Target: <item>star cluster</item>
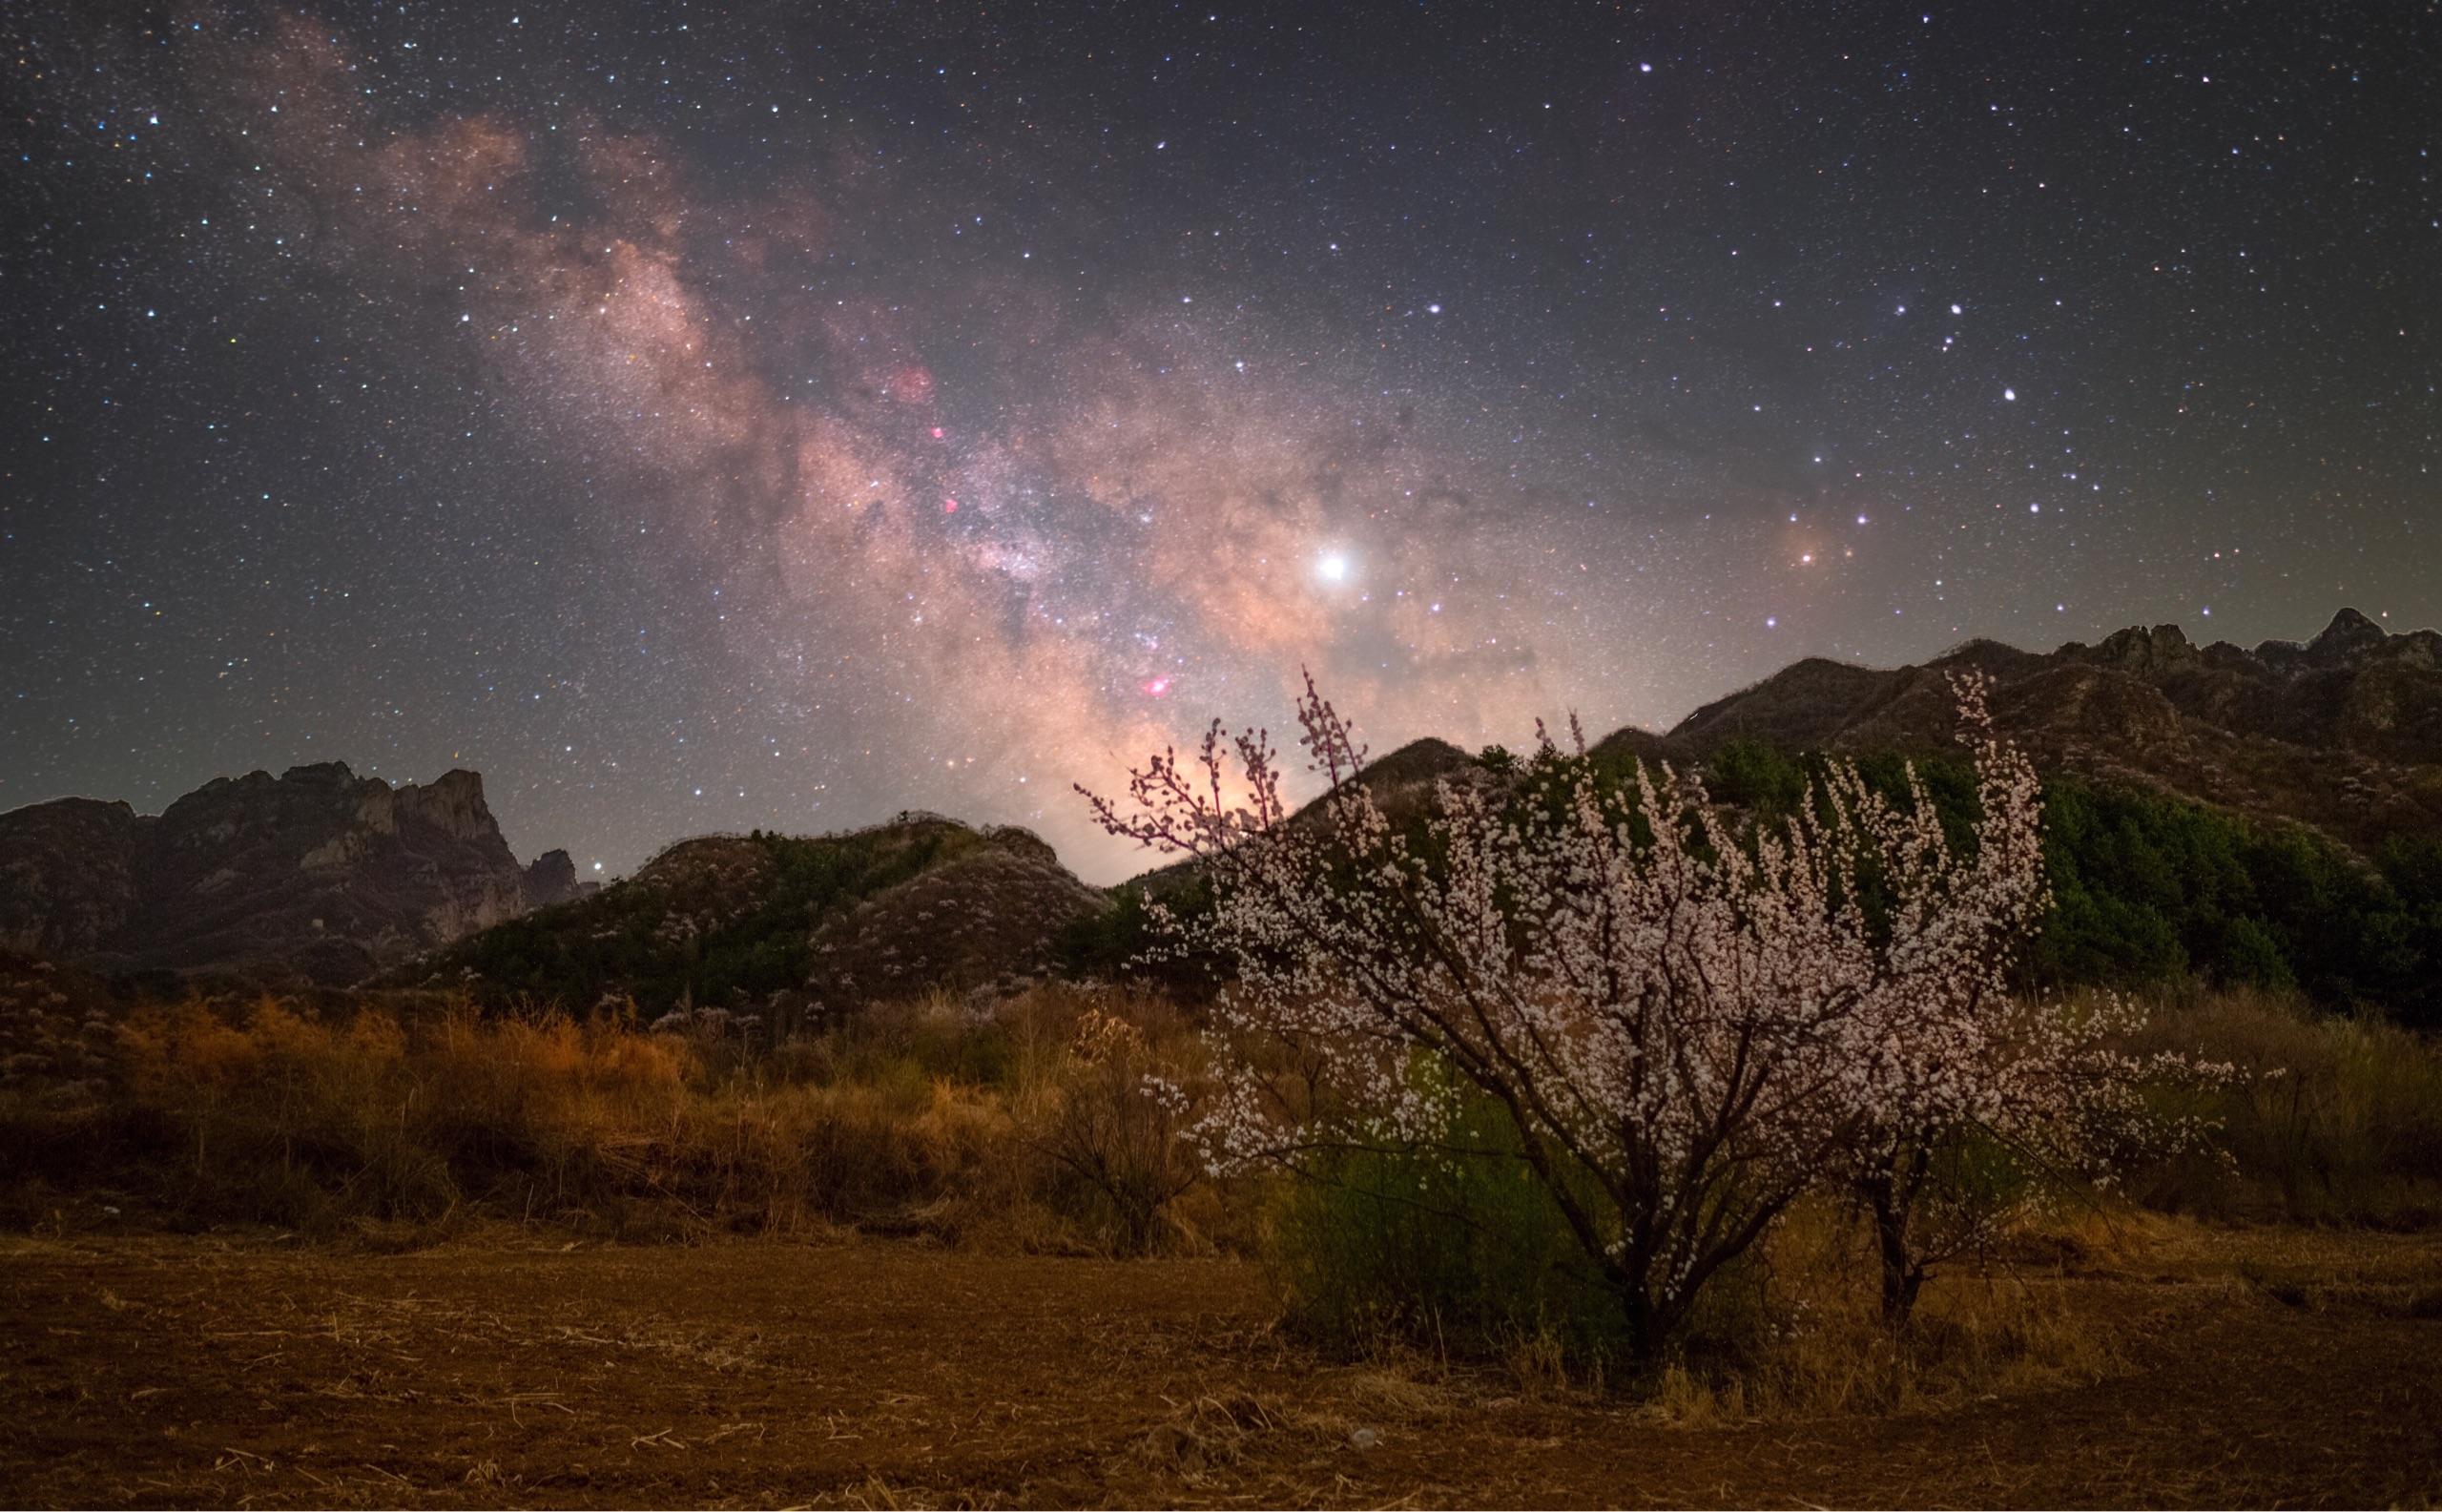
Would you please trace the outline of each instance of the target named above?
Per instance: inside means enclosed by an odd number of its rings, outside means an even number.
[[[1127,871],[1067,793],[1218,715],[1276,722],[1302,665],[1386,748],[1415,735],[1514,742],[1538,715],[1653,726],[1807,653],[1891,663],[1982,633],[2039,646],[2158,619],[2241,640],[2308,633],[2343,601],[2406,625],[2442,619],[2435,476],[2442,225],[2430,87],[2442,49],[2434,7],[1914,7],[1793,4],[966,7],[673,3],[70,7],[0,18],[9,174],[0,308],[10,356],[0,457],[0,808],[76,791],[157,805],[216,774],[331,758],[401,779],[473,765],[522,853],[559,843],[612,873],[691,832],[845,827],[913,806],[1038,827],[1092,877]]]

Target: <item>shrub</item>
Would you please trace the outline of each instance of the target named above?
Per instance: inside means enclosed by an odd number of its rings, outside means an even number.
[[[2411,1024],[2442,1024],[2442,871],[2430,870],[2419,841],[2394,839],[2375,868],[2304,829],[2267,827],[2182,798],[2057,776],[2046,785],[2046,866],[2054,887],[2054,906],[2030,963],[2031,981],[2157,990],[2195,980],[2216,986],[2298,988],[2328,1008],[2373,1005]]]
[[[1455,1354],[1492,1357],[1528,1343],[1594,1366],[1629,1344],[1627,1322],[1617,1294],[1588,1265],[1562,1210],[1525,1162],[1510,1122],[1480,1096],[1463,1097],[1447,1131],[1452,1154],[1406,1150],[1351,1150],[1325,1157],[1279,1188],[1273,1217],[1272,1257],[1291,1318],[1309,1334],[1340,1348],[1369,1349],[1387,1338],[1424,1339]]]
[[[1161,1061],[1141,1024],[1097,1008],[1088,1008],[1077,1023],[1064,1068],[1033,1122],[1033,1143],[1066,1178],[1107,1214],[1121,1253],[1143,1253],[1152,1250],[1172,1219],[1172,1204],[1200,1181],[1205,1174],[1182,1137],[1182,1129],[1197,1108],[1199,1079]]]

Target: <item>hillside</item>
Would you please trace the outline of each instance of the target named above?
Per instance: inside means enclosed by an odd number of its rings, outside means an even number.
[[[2429,629],[2390,635],[2357,611],[2343,609],[2322,633],[2307,643],[2266,642],[2248,652],[2223,641],[2199,649],[2174,625],[2121,630],[2096,646],[2071,642],[2047,654],[1975,640],[1922,664],[1881,670],[1811,657],[1693,712],[1665,734],[1623,727],[1588,747],[1596,761],[1620,769],[1632,759],[1705,764],[1733,744],[1860,755],[1956,752],[1952,673],[1973,668],[1992,679],[1995,722],[2045,770],[2187,799],[2266,822],[2305,825],[2370,857],[2395,833],[2442,833],[2442,634]],[[1479,769],[1483,758],[1426,737],[1367,763],[1358,779],[1395,813],[1420,806],[1437,779]],[[1170,864],[1137,880],[1175,876]]]
[[[793,1024],[877,999],[1012,986],[1046,969],[1061,933],[1108,907],[1105,895],[1070,875],[1048,845],[1022,828],[976,829],[938,816],[907,815],[891,823],[844,834],[808,838],[763,834],[699,838],[670,846],[630,878],[593,895],[493,927],[390,977],[392,983],[464,987],[493,1003],[523,997],[583,1008],[608,999],[631,998],[651,1016],[686,1004],[764,1015]]]
[[[149,817],[124,803],[70,797],[0,814],[0,946],[114,972],[147,970],[243,972],[343,985],[466,934],[579,892],[568,855],[555,851],[522,868],[500,834],[475,772],[451,771],[428,785],[392,785],[333,762],[215,780]]]
[[[1902,756],[1918,758],[1935,800],[1964,827],[1975,787],[1956,741],[1951,673],[1972,667],[1993,678],[1996,723],[2033,756],[2047,784],[2046,852],[2055,902],[2024,968],[2029,984],[2143,988],[2195,981],[2299,989],[2330,1007],[2371,1006],[2415,1024],[2442,1024],[2442,636],[2390,634],[2347,610],[2307,644],[2193,648],[2176,626],[2125,630],[2092,647],[2072,643],[2047,655],[1978,640],[1924,664],[1881,671],[1811,658],[1694,713],[1664,735],[1624,728],[1588,749],[1606,779],[1625,777],[1638,759],[1699,766],[1715,799],[1748,813],[1786,813],[1803,792],[1813,753],[1856,757],[1870,781],[1897,791]],[[1420,821],[1437,778],[1498,781],[1519,757],[1496,749],[1469,757],[1442,741],[1419,740],[1370,764],[1359,777],[1399,822]],[[1121,970],[1149,942],[1142,894],[1190,911],[1203,905],[1191,865],[1174,862],[1120,888],[1118,909],[1084,941],[1077,959],[1091,969]],[[1167,972],[1172,985],[1202,992],[1222,973],[1219,962],[1189,962]]]
[[[2305,824],[2370,857],[2395,833],[2442,831],[2442,636],[2430,629],[2392,635],[2354,610],[2343,610],[2321,633],[2307,643],[2267,642],[2248,651],[2225,642],[2195,647],[2176,625],[2123,629],[2094,647],[2073,642],[2044,655],[1976,641],[1923,665],[1877,671],[1811,658],[1695,712],[1668,732],[1669,742],[1703,756],[1735,740],[1760,740],[1785,748],[1849,752],[1934,750],[1949,746],[1952,714],[1947,673],[1971,666],[1993,676],[1996,722],[2046,770],[2184,797],[2263,821]]]

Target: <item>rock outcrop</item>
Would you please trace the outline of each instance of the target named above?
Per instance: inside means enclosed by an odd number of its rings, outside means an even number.
[[[579,881],[572,859],[565,849],[553,849],[544,853],[526,868],[524,876],[526,897],[530,907],[546,907],[590,895],[599,884]]]
[[[478,774],[452,770],[430,784],[392,786],[334,762],[214,780],[155,816],[139,816],[126,803],[67,798],[0,814],[0,945],[105,970],[229,971],[341,984],[580,890],[564,852],[520,868],[486,806]]]
[[[933,991],[967,992],[1008,988],[1050,973],[1062,931],[1109,906],[1106,895],[1068,873],[1049,845],[1023,828],[1000,827],[983,831],[983,842],[960,851],[916,876],[820,920],[811,938],[814,961],[806,984],[815,1002],[838,1006]]]

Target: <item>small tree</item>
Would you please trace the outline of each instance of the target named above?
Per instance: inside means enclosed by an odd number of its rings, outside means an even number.
[[[1931,1267],[1985,1242],[2027,1190],[2022,1146],[2006,1134],[2033,1130],[2044,1100],[2032,1094],[2053,1043],[2014,1013],[2005,982],[2018,943],[2032,936],[2050,899],[2042,869],[2038,779],[2024,756],[1993,736],[1982,679],[1973,673],[1953,678],[1963,735],[1975,752],[1978,823],[1972,856],[1953,847],[1914,766],[1904,770],[1908,802],[1903,810],[1859,781],[1853,767],[1830,767],[1825,781],[1845,792],[1849,811],[1863,830],[1904,838],[1878,850],[1874,890],[1888,900],[1890,938],[1907,956],[1924,952],[1942,963],[1911,992],[1887,996],[1877,1004],[1881,1020],[1861,1038],[1866,1092],[1849,1167],[1850,1183],[1873,1226],[1879,1262],[1881,1304],[1886,1321],[1904,1326]]]
[[[1881,1022],[1863,1037],[1865,1095],[1848,1173],[1852,1191],[1871,1220],[1879,1256],[1881,1306],[1887,1322],[1905,1328],[1924,1281],[1937,1264],[1987,1245],[2012,1218],[2068,1180],[2107,1184],[2127,1161],[2190,1144],[2204,1125],[2158,1111],[2152,1089],[2216,1083],[2227,1070],[2171,1054],[2133,1055],[2121,1048],[2145,1026],[2143,1009],[2115,997],[2075,1004],[2014,999],[2006,984],[2018,949],[2035,934],[2051,901],[2042,867],[2039,784],[2030,762],[1993,733],[1980,675],[1954,676],[1963,740],[1974,753],[1979,817],[1972,853],[1951,846],[1913,766],[1904,773],[1909,800],[1904,811],[1855,782],[1853,770],[1833,765],[1828,778],[1863,834],[1905,836],[1904,843],[1874,845],[1869,889],[1888,902],[1893,948],[1940,963],[1931,975],[1904,963],[1916,987],[1875,1000]]]
[[[1832,762],[1785,825],[1732,834],[1692,774],[1639,771],[1632,787],[1601,783],[1579,733],[1564,754],[1547,736],[1518,779],[1443,780],[1420,833],[1402,833],[1358,779],[1364,753],[1310,678],[1298,706],[1302,746],[1327,793],[1293,820],[1282,794],[1282,761],[1261,731],[1227,739],[1216,721],[1192,762],[1167,751],[1131,775],[1128,807],[1086,793],[1106,830],[1203,863],[1214,899],[1187,940],[1233,958],[1238,976],[1214,1009],[1225,1075],[1198,1132],[1216,1167],[1265,1161],[1298,1169],[1347,1149],[1441,1150],[1458,1085],[1480,1090],[1514,1127],[1519,1153],[1565,1220],[1591,1269],[1619,1295],[1632,1351],[1651,1358],[1675,1338],[1707,1283],[1749,1248],[1808,1188],[1858,1168],[1861,1143],[1880,1130],[1873,1103],[1914,1058],[1898,1040],[1917,1016],[1981,984],[2041,896],[2034,780],[2017,755],[1989,740],[1977,750],[1989,795],[1972,867],[1944,862],[1940,825],[1928,802],[1903,811],[1874,796],[1848,763]],[[1291,1046],[1294,1078],[1261,1075],[1245,1051],[1262,1041]]]
[[[2165,1107],[2163,1093],[2206,1093],[2229,1083],[2235,1068],[2174,1052],[2130,1050],[2148,1025],[2145,1010],[2131,1001],[2109,995],[2075,1001],[1994,999],[1960,1005],[1953,1022],[1923,1026],[1956,1047],[1945,1068],[1933,1073],[1914,1053],[1895,1057],[1884,1067],[1891,1079],[1858,1142],[1852,1188],[1872,1223],[1881,1264],[1881,1295],[1885,1321],[1905,1330],[1923,1282],[1940,1263],[1984,1248],[2017,1218],[2068,1188],[2109,1189],[2129,1166],[2203,1145],[2217,1121]]]

